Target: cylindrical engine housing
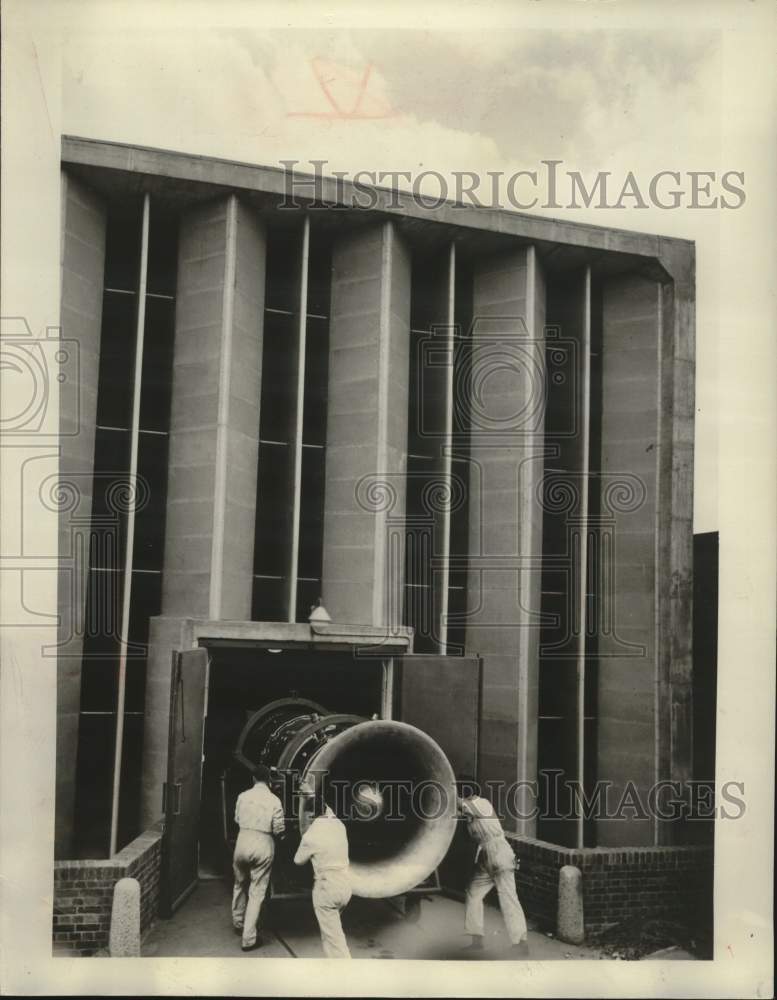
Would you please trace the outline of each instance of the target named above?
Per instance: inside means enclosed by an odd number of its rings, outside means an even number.
[[[388,720],[365,720],[357,716],[328,714],[320,705],[290,698],[261,709],[245,725],[235,755],[245,763],[260,761],[292,777],[293,786],[322,790],[347,828],[353,893],[358,896],[376,898],[396,896],[417,887],[439,866],[449,847],[456,828],[456,793],[454,773],[442,749],[432,738],[412,725]],[[299,833],[304,833],[311,821],[312,799],[303,795],[298,798]]]

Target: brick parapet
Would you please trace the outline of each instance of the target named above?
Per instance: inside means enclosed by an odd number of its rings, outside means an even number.
[[[92,955],[108,945],[114,884],[120,879],[126,877],[137,878],[141,888],[140,914],[141,934],[149,929],[157,913],[160,887],[162,827],[160,823],[140,835],[111,859],[58,860],[54,865],[53,951],[55,955]]]
[[[519,862],[516,878],[520,899],[528,915],[536,920],[542,928],[555,928],[558,893],[558,873],[563,864],[579,867],[583,876],[584,917],[586,934],[594,934],[620,923],[635,919],[665,919],[698,924],[712,918],[713,848],[707,845],[587,848],[573,849],[530,838],[508,834]]]

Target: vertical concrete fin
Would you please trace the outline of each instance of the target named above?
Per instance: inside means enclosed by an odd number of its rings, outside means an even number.
[[[391,222],[342,237],[334,244],[332,286],[322,596],[326,606],[335,621],[359,624],[400,624],[403,579],[402,551],[396,551],[395,537],[404,521],[410,324],[410,256]]]
[[[209,617],[214,620],[221,618],[224,560],[224,541],[226,506],[229,417],[230,409],[230,387],[232,360],[232,345],[237,247],[237,198],[233,194],[227,201],[222,309],[221,319],[219,364],[214,493],[209,602]]]
[[[600,550],[606,576],[599,595],[598,646],[598,780],[612,782],[612,807],[635,792],[643,803],[661,765],[663,696],[658,595],[660,578],[668,577],[659,556],[664,514],[659,498],[666,474],[662,444],[662,423],[665,419],[662,379],[662,287],[657,281],[635,274],[623,274],[602,281],[601,362]],[[623,818],[597,820],[597,843],[607,846],[653,844],[657,836],[654,817],[629,811]]]
[[[505,783],[535,780],[537,761],[537,701],[539,634],[537,615],[540,587],[538,566],[542,537],[542,511],[535,494],[543,457],[545,281],[534,246],[490,257],[475,264],[473,279],[472,377],[470,390],[472,479],[476,485],[470,496],[470,565],[467,584],[469,615],[466,644],[468,653],[484,657],[484,676],[481,775]],[[534,819],[516,820],[516,830],[529,836],[534,833]],[[520,802],[522,816],[530,816],[530,803]]]
[[[435,577],[437,591],[433,606],[438,612],[439,653],[443,655],[447,653],[450,571],[451,535],[451,507],[453,500],[452,465],[454,409],[454,361],[456,353],[455,333],[456,243],[451,241],[448,251],[448,263],[446,277],[446,350],[451,362],[444,370],[445,383],[443,393],[443,440],[441,444],[441,478],[448,492],[448,500],[444,503],[439,515],[439,532],[441,544],[441,571]]]
[[[181,220],[175,338],[162,607],[163,614],[247,620],[251,613],[264,309],[266,243],[265,230],[251,209],[233,196],[188,210]]]
[[[376,473],[379,479],[388,477],[388,456],[387,425],[389,401],[389,367],[392,260],[394,241],[394,231],[392,222],[385,222],[382,228],[381,243],[379,334],[377,356],[378,373],[377,386],[377,416]],[[382,506],[374,516],[374,540],[372,624],[377,626],[383,623],[386,611],[386,597],[385,577],[387,564],[386,509]]]
[[[289,622],[295,622],[297,615],[298,568],[299,564],[303,445],[306,366],[307,308],[310,243],[310,216],[306,215],[303,226],[300,254],[299,289],[297,326],[295,395],[292,428],[290,438],[293,455],[290,467],[291,515],[291,536],[288,575],[287,618]]]

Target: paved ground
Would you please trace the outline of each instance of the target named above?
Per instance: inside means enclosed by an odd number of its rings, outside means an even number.
[[[321,958],[322,953],[316,920],[308,901],[274,901],[266,909],[264,932],[265,945],[259,950],[242,954],[239,939],[232,930],[230,919],[230,891],[222,880],[204,880],[171,921],[158,920],[144,942],[142,952],[144,956],[242,957],[247,958],[268,957]],[[343,915],[343,923],[353,958],[477,960],[512,960],[499,911],[495,906],[486,906],[485,951],[471,955],[463,950],[470,940],[463,932],[463,904],[438,895],[424,898],[415,917],[402,915],[400,906],[389,901],[353,899]],[[535,960],[599,959],[601,953],[592,948],[567,945],[530,929],[529,938],[530,959]]]
[[[696,960],[696,956],[679,946],[671,946],[660,950],[645,956],[645,960],[659,960],[663,961],[670,960],[679,960],[683,961],[690,960]]]

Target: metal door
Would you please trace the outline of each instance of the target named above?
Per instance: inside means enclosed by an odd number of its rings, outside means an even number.
[[[396,660],[400,667],[399,719],[423,730],[438,743],[447,756],[456,775],[477,776],[482,660],[472,657],[421,655],[406,655]]]
[[[167,778],[163,795],[164,829],[162,862],[161,911],[163,916],[171,916],[198,884],[198,847],[205,702],[209,659],[206,649],[199,648],[182,652],[173,651],[169,725]]]
[[[428,655],[408,655],[396,661],[400,666],[399,719],[416,726],[432,737],[446,754],[455,774],[478,778],[479,725],[481,702],[482,661],[478,658]],[[437,873],[440,885],[448,893],[461,899],[474,862],[474,849],[463,824],[459,824],[451,846]]]

